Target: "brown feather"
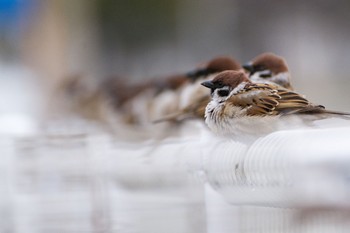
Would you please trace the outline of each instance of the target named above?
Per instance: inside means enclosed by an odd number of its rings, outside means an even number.
[[[282,72],[288,72],[288,67],[286,62],[284,58],[272,53],[263,53],[253,59],[253,65],[258,66],[262,66],[266,67],[274,73],[276,74]]]
[[[266,84],[249,84],[244,90],[230,97],[227,101],[229,105],[233,105],[242,107],[242,109],[247,109],[247,115],[253,116],[256,115],[269,115],[273,114],[275,109],[279,103],[280,96],[276,94],[272,87]],[[254,91],[254,95],[246,95]]]
[[[299,94],[292,91],[290,91],[283,89],[277,89],[278,93],[281,97],[280,101],[279,99],[279,104],[276,109],[279,113],[284,115],[287,114],[293,114],[303,112],[310,112],[310,113],[316,109],[317,109],[321,108],[317,105],[315,105],[310,102],[302,96]]]
[[[247,115],[281,115],[299,113],[313,113],[320,112],[324,111],[323,106],[317,105],[312,104],[306,99],[302,96],[294,92],[279,88],[275,85],[267,84],[249,84],[245,89],[238,93],[230,97],[227,101],[229,104],[242,107],[243,109],[247,109]],[[248,96],[249,92],[256,92],[252,95],[249,95]]]

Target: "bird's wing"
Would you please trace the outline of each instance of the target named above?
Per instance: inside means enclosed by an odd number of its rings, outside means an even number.
[[[309,101],[299,94],[276,85],[270,84],[250,84],[241,91],[231,96],[227,101],[234,106],[238,106],[242,108],[247,110],[247,115],[283,115],[301,113],[320,113],[324,107],[320,105],[315,105],[309,102]]]
[[[282,88],[277,88],[277,93],[281,98],[277,107],[276,106],[276,111],[283,115],[289,114],[304,113],[318,113],[322,112],[323,109],[324,111],[324,107],[320,105],[315,105],[313,104],[301,95],[295,92]]]
[[[267,115],[277,115],[277,112],[275,110],[279,103],[279,99],[282,98],[276,93],[279,92],[270,85],[266,84],[249,84],[241,91],[231,96],[227,100],[227,107],[232,106],[236,106],[246,110],[246,114],[251,116],[262,115],[260,116]]]

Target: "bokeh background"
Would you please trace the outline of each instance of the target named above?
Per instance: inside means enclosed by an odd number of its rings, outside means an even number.
[[[292,0],[286,1],[268,0],[264,1],[240,0],[195,1],[191,0],[91,0],[87,1],[83,0],[0,0],[0,110],[2,126],[17,119],[22,119],[23,124],[30,128],[32,119],[36,119],[45,109],[46,94],[51,92],[52,88],[70,74],[83,73],[90,79],[98,79],[117,74],[136,81],[157,76],[190,70],[196,65],[217,55],[230,55],[245,63],[261,52],[270,51],[285,57],[290,67],[295,88],[313,101],[335,110],[350,111],[349,93],[350,82],[348,70],[350,66],[350,2],[346,0],[331,1],[327,0],[312,1]]]
[[[120,75],[128,81],[138,82],[144,79],[191,70],[198,64],[218,55],[231,55],[244,63],[262,52],[270,51],[285,57],[291,69],[294,87],[313,101],[335,110],[350,111],[349,93],[350,42],[350,0],[315,1],[295,0],[109,0],[0,0],[0,232],[140,232],[144,233],[221,232],[349,232],[349,191],[349,127],[285,131],[269,135],[250,144],[211,136],[205,131],[200,133],[187,126],[179,130],[181,136],[162,140],[126,141],[141,132],[137,130],[125,133],[118,127],[116,135],[89,121],[70,119],[45,121],[49,112],[60,112],[62,106],[53,100],[62,98],[55,90],[72,75],[81,74],[86,82],[94,84],[112,75]],[[193,127],[202,128],[194,123]]]

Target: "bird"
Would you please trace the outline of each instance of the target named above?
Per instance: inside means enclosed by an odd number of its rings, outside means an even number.
[[[200,67],[187,73],[187,76],[192,80],[191,84],[185,86],[181,91],[180,109],[192,105],[190,104],[195,103],[199,100],[204,96],[210,96],[208,91],[199,85],[203,81],[212,79],[215,75],[223,71],[228,70],[239,70],[243,68],[238,61],[233,58],[229,56],[217,56],[205,63]]]
[[[238,136],[246,134],[255,135],[263,135],[280,129],[294,128],[294,122],[299,123],[299,118],[294,116],[322,115],[326,114],[345,115],[349,116],[349,113],[326,110],[324,106],[312,103],[303,96],[295,92],[275,84],[263,83],[253,83],[244,72],[236,71],[223,71],[212,80],[200,83],[211,90],[211,100],[205,110],[205,122],[211,131],[215,133],[224,135],[228,134]],[[280,119],[285,119],[285,121],[280,121]]]
[[[139,82],[135,83],[128,82],[128,77],[121,75],[115,75],[104,78],[98,85],[94,87],[92,91],[86,91],[74,82],[65,89],[70,90],[74,85],[74,98],[79,100],[79,106],[82,99],[86,99],[85,95],[89,95],[89,102],[80,108],[89,110],[91,112],[97,112],[91,108],[90,103],[95,103],[112,113],[117,113],[121,121],[126,124],[146,126],[150,124],[153,120],[176,114],[182,110],[196,116],[201,116],[204,120],[204,110],[207,104],[210,100],[210,94],[206,89],[199,85],[203,78],[227,69],[235,69],[240,66],[238,62],[231,58],[226,56],[220,56],[213,59],[201,66],[189,72],[183,72],[176,74],[152,78],[146,78]],[[84,83],[79,80],[79,84]],[[98,114],[103,116],[105,109],[102,114]],[[182,119],[179,115],[178,119]]]
[[[289,90],[293,90],[291,83],[291,77],[288,66],[286,60],[282,57],[270,52],[266,52],[268,53],[263,53],[257,56],[249,62],[245,63],[243,66],[244,69],[248,71],[250,80],[254,82],[259,83],[276,84]]]
[[[103,97],[99,89],[89,78],[82,74],[72,74],[65,76],[63,76],[61,81],[54,87],[53,93],[54,99],[51,100],[56,102],[48,107],[50,108],[47,112],[50,114],[55,113],[56,109],[57,109],[65,114],[76,114],[86,119],[90,120],[94,120],[104,122],[104,104]],[[56,107],[59,103],[60,107]]]
[[[213,58],[199,67],[187,73],[188,78],[191,82],[187,82],[178,92],[179,98],[179,106],[178,110],[157,119],[152,122],[157,123],[165,121],[181,122],[187,119],[195,118],[204,120],[205,107],[206,107],[210,100],[210,92],[206,89],[201,86],[200,83],[206,80],[210,80],[217,74],[223,71],[228,70],[243,70],[243,69],[239,62],[235,59],[229,56],[218,56]]]
[[[161,118],[165,116],[173,113],[178,111],[180,95],[179,92],[182,88],[190,83],[190,79],[185,72],[173,75],[161,78],[154,79],[153,82],[155,89],[156,87],[155,93],[150,102],[150,111],[149,120],[151,123],[155,119]]]
[[[150,123],[150,120],[156,111],[168,113],[174,111],[172,106],[164,97],[163,99],[165,93],[175,91],[185,83],[189,81],[187,75],[183,73],[172,75],[165,75],[161,77],[150,78],[146,78],[136,83],[132,83],[128,82],[125,76],[118,76],[114,75],[106,78],[101,82],[97,89],[100,90],[100,93],[109,104],[113,110],[121,116],[123,123],[131,125],[146,125]]]

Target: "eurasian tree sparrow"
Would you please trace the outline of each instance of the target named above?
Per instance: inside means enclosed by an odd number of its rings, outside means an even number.
[[[179,107],[179,92],[182,88],[190,83],[189,77],[185,74],[181,74],[179,75],[175,75],[164,78],[155,79],[153,83],[156,89],[155,95],[153,97],[150,104],[151,108],[150,109],[150,115],[149,122],[153,121],[154,119],[158,119],[178,111]]]
[[[216,74],[223,71],[228,70],[238,70],[242,68],[242,67],[238,61],[233,58],[229,56],[218,56],[204,63],[198,68],[187,73],[187,77],[188,76],[194,81],[208,77],[210,75]]]
[[[123,79],[113,77],[104,81],[99,88],[102,92],[107,100],[118,113],[122,115],[125,123],[140,125],[145,125],[149,124],[155,115],[160,114],[162,116],[177,110],[177,106],[174,102],[172,98],[167,98],[169,93],[174,92],[187,82],[189,82],[189,78],[184,74],[177,75],[173,75],[159,78],[150,79],[136,84],[129,84]]]
[[[201,84],[210,89],[212,98],[206,108],[205,115],[205,122],[212,131],[219,134],[226,134],[239,135],[250,134],[259,135],[281,129],[282,123],[280,119],[290,116],[304,115],[326,113],[331,114],[350,115],[350,114],[326,110],[323,106],[313,104],[297,93],[274,84],[254,83],[243,72],[231,71],[224,71],[216,76],[212,81],[206,81]],[[284,124],[291,124],[290,118]]]
[[[206,80],[210,80],[216,75],[221,72],[227,70],[242,70],[241,64],[234,59],[230,57],[226,56],[221,56],[213,59],[206,63],[202,66],[192,71],[187,73],[188,76],[192,82],[185,84],[178,94],[180,99],[179,108],[178,110],[172,113],[162,117],[161,117],[153,122],[174,121],[178,122],[190,118],[197,118],[204,119],[205,108],[210,100],[210,92],[206,89],[201,86],[200,83]]]
[[[263,53],[254,58],[252,61],[247,63],[242,66],[249,72],[249,76],[250,80],[256,83],[262,83],[273,84],[271,83],[277,84],[289,90],[294,90],[290,82],[290,73],[286,62],[284,58],[276,55],[272,53]]]
[[[90,120],[94,120],[102,122],[105,120],[104,116],[105,108],[104,104],[105,102],[101,90],[89,79],[84,76],[85,75],[75,74],[62,78],[63,80],[55,87],[54,92],[54,97],[53,101],[58,101],[53,105],[55,110],[59,109],[61,111],[66,114],[69,113],[69,114],[73,113],[78,114],[83,117]],[[54,110],[51,110],[51,106],[50,104],[49,114],[53,114]],[[57,107],[57,104],[62,104],[62,107]]]

